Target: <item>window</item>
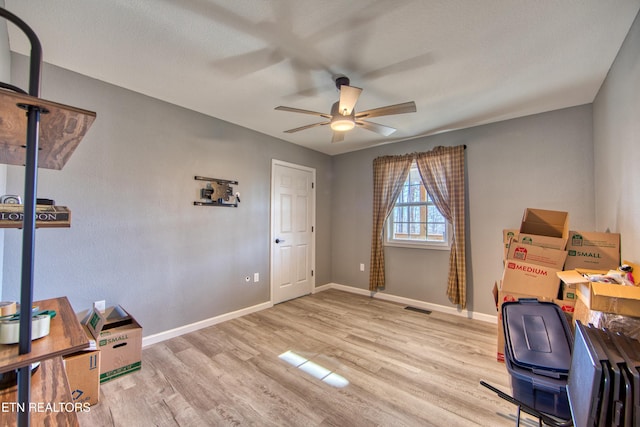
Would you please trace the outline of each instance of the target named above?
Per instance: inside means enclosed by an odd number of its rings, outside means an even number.
[[[402,190],[386,223],[385,244],[392,246],[403,246],[440,249],[449,249],[449,225],[428,195],[422,182],[415,160],[411,166],[410,171]]]

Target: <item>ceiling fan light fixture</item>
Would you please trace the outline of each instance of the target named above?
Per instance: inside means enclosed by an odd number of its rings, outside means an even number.
[[[333,131],[337,131],[342,132],[351,130],[355,127],[355,123],[350,116],[344,116],[342,117],[334,117],[331,122],[330,126]]]
[[[352,110],[352,114],[343,114],[339,109],[339,102],[335,102],[332,106],[331,113],[332,119],[331,117],[330,126],[333,131],[342,132],[351,130],[355,127],[355,123],[353,111]]]

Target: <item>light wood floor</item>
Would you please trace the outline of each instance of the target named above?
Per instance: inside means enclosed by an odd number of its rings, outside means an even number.
[[[509,376],[504,365],[495,360],[496,325],[435,312],[430,315],[407,310],[401,305],[334,290],[329,290],[280,304],[266,310],[229,321],[147,347],[143,351],[142,370],[102,385],[100,403],[78,417],[82,426],[437,426],[514,426],[516,408],[479,384],[481,378],[510,394]],[[350,382],[345,388],[333,387],[281,360],[278,356],[288,349],[340,375]],[[520,425],[538,425],[529,418]]]

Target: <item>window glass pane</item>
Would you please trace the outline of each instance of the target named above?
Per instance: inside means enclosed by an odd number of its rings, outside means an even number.
[[[415,239],[419,237],[420,233],[420,224],[416,223],[411,223],[410,226],[410,237],[411,239]]]
[[[444,218],[435,205],[429,204],[428,207],[428,218],[429,222],[444,222],[445,220]]]
[[[393,212],[388,221],[388,238],[397,241],[428,242],[447,243],[447,222],[432,202],[423,186],[415,161],[395,205]]]
[[[446,225],[443,223],[430,223],[428,226],[428,239],[438,241],[444,241],[445,237],[446,229]]]
[[[399,214],[399,221],[403,223],[406,223],[408,220],[408,206],[406,206],[398,208]]]
[[[419,202],[420,200],[420,189],[418,186],[414,185],[410,185],[409,187],[408,185],[408,190],[409,196],[407,201],[412,203]]]
[[[420,220],[420,206],[410,206],[409,208],[408,206],[409,212],[409,221],[412,222],[419,222]]]
[[[407,196],[406,195],[407,188],[408,187],[404,186],[400,193],[396,202],[397,203],[405,203],[406,201]]]

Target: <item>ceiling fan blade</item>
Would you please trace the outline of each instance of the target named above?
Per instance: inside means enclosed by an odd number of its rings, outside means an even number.
[[[278,49],[264,48],[258,50],[234,56],[219,59],[212,62],[212,66],[229,75],[238,78],[243,77],[281,62],[286,58]]]
[[[309,64],[295,58],[290,58],[290,63],[298,91],[298,93],[304,96],[313,96],[317,95],[317,89],[314,84],[312,73],[313,69]]]
[[[355,106],[362,91],[361,88],[354,87],[346,85],[340,85],[340,97],[339,112],[343,115],[347,116],[351,114]]]
[[[384,136],[389,136],[394,133],[396,129],[391,127],[371,122],[365,121],[356,121],[356,125],[363,128],[374,132]]]
[[[331,143],[335,143],[340,142],[344,140],[344,132],[338,132],[334,131],[332,135],[332,138]]]
[[[331,115],[314,111],[301,109],[291,107],[281,106],[277,106],[279,107],[275,107],[275,110],[285,111],[299,113],[308,114],[323,117],[329,119],[331,119]]]
[[[416,106],[414,101],[413,101],[387,106],[359,112],[355,114],[355,118],[358,119],[400,114],[415,112],[417,111]]]
[[[319,126],[326,125],[330,123],[331,122],[319,122],[321,123],[316,123],[292,129],[286,130],[283,132],[288,133],[293,133],[304,130]]]
[[[362,75],[361,78],[372,80],[390,75],[425,67],[434,63],[434,58],[431,52],[430,52],[412,57],[399,62],[396,62],[378,69],[370,71]]]

